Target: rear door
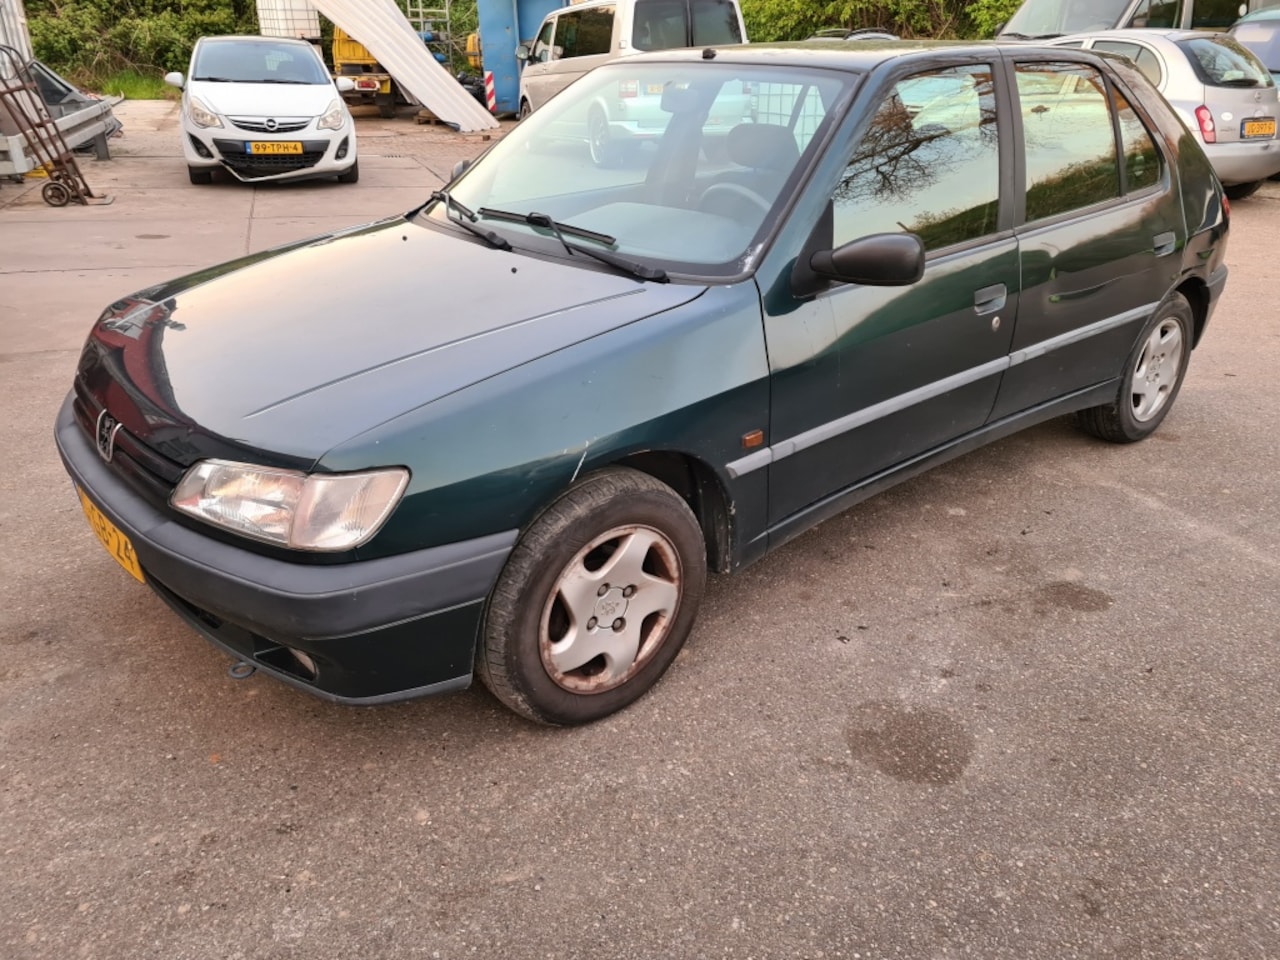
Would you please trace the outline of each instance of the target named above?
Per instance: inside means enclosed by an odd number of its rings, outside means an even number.
[[[1176,281],[1186,233],[1177,184],[1166,158],[1173,153],[1133,98],[1093,64],[1064,57],[1060,62],[1044,56],[1010,57],[1020,127],[1018,168],[1020,209],[1017,232],[1022,289],[1010,360],[992,415],[993,421],[1116,378],[1143,324]]]

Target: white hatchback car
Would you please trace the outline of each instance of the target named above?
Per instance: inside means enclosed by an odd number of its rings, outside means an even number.
[[[166,75],[166,82],[182,90],[182,146],[192,184],[211,183],[214,169],[223,168],[242,181],[293,180],[336,175],[340,182],[355,183],[359,176],[355,125],[339,93],[353,84],[349,78],[332,79],[315,47],[306,41],[256,36],[202,37],[194,46],[188,78],[177,72]]]

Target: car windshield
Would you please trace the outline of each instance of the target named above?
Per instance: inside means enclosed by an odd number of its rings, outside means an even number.
[[[748,270],[762,238],[791,193],[808,158],[858,74],[723,63],[713,61],[649,62],[627,59],[594,70],[524,120],[450,188],[454,204],[435,202],[424,215],[441,224],[472,212],[477,219],[468,223],[493,232],[514,245],[556,254],[568,251],[562,237],[664,271],[704,276],[735,275]]]
[[[1205,85],[1221,87],[1264,87],[1273,86],[1273,80],[1270,73],[1251,52],[1229,37],[1222,35],[1218,36],[1198,37],[1180,41],[1178,45],[1189,54],[1190,61]]]
[[[258,41],[211,40],[200,44],[192,70],[192,79],[199,81],[296,84],[314,85],[332,83],[316,55],[307,47],[299,44]]]
[[[1130,0],[1082,0],[1076,3],[1065,0],[1025,0],[1001,31],[1002,35],[1016,35],[1031,38],[1041,38],[1115,27],[1129,5]]]

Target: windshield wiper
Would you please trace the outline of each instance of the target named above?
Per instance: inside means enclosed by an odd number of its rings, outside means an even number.
[[[1026,41],[1035,41],[1053,39],[1064,35],[1060,33],[1051,33],[1035,35],[1029,35],[1017,32],[1004,32],[999,35],[997,39],[1012,39]]]
[[[273,78],[266,78],[257,80],[252,82],[267,84],[309,85],[319,85],[320,81],[314,84],[310,81]]]
[[[1231,79],[1218,81],[1219,85],[1227,87],[1238,88],[1251,88],[1260,86],[1262,82],[1253,78],[1235,78]]]
[[[609,235],[559,222],[547,214],[534,211],[527,214],[521,214],[481,207],[478,212],[480,216],[513,222],[519,222],[551,231],[570,255],[582,254],[642,280],[664,283],[670,281],[666,271],[613,253],[570,242],[565,238],[565,234],[591,239],[609,246],[616,246],[616,239]]]
[[[526,224],[545,228],[565,234],[595,241],[610,247],[616,246],[616,238],[606,234],[567,224],[557,222],[548,215],[536,212],[525,214],[487,207],[481,207],[478,212],[480,216],[493,219]]]
[[[446,220],[459,227],[486,241],[493,248],[510,251],[512,245],[504,238],[492,231],[473,225],[478,216],[461,202],[452,197],[448,190],[437,190],[430,193],[429,201],[444,202],[446,213]],[[457,211],[461,219],[451,216],[450,211]]]
[[[215,76],[200,76],[190,78],[195,81],[206,82],[240,82],[231,78]]]

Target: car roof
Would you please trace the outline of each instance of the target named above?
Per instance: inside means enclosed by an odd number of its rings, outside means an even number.
[[[650,60],[677,61],[692,61],[708,59],[737,64],[794,66],[867,72],[891,60],[940,53],[970,54],[976,57],[1002,55],[1001,51],[1013,47],[1020,51],[1042,50],[1057,54],[1062,52],[1040,44],[1015,44],[990,41],[881,40],[856,39],[850,40],[799,41],[718,46],[707,48],[715,52],[712,58],[701,48],[654,51],[626,58],[628,63],[638,63]]]
[[[1070,34],[1048,42],[1060,45],[1064,40],[1083,39],[1110,39],[1121,41],[1128,39],[1149,40],[1166,40],[1174,42],[1186,39],[1227,36],[1225,32],[1172,28],[1121,28],[1123,29],[1087,31]]]
[[[302,45],[310,48],[314,46],[309,41],[298,38],[251,35],[218,35],[201,37],[199,41],[201,44],[235,42],[268,42],[276,44],[289,44]]]

